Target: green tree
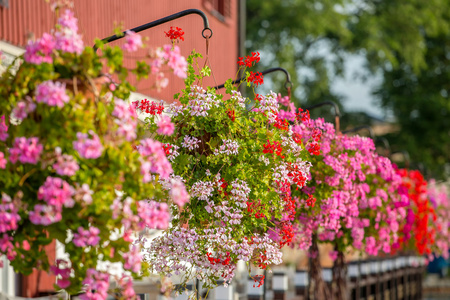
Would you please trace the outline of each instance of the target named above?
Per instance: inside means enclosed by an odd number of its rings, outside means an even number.
[[[384,69],[384,82],[375,94],[381,101],[383,107],[392,110],[402,130],[388,136],[394,150],[406,149],[409,153],[413,162],[421,163],[427,168],[426,173],[434,177],[442,177],[446,175],[445,169],[450,161],[450,103],[449,99],[450,87],[450,36],[441,36],[434,38],[426,38],[427,51],[425,57],[427,68],[418,74],[414,73],[410,64],[403,61],[397,69]]]
[[[375,99],[382,99],[382,106],[393,111],[402,130],[391,142],[404,146],[411,154],[413,160],[423,161],[431,170],[449,159],[444,155],[448,137],[448,130],[437,117],[426,120],[424,112],[433,109],[427,104],[435,98],[436,108],[430,113],[436,116],[442,114],[442,104],[445,93],[437,82],[427,83],[425,77],[432,81],[431,76],[439,63],[432,52],[441,51],[445,58],[445,49],[433,49],[433,38],[437,47],[443,47],[449,41],[450,23],[449,12],[450,0],[408,0],[292,0],[270,1],[247,0],[247,51],[261,50],[265,57],[261,69],[277,66],[284,67],[291,73],[294,85],[293,94],[303,106],[328,100],[342,103],[343,97],[331,89],[333,80],[344,74],[345,58],[350,54],[360,55],[366,59],[364,76],[381,75],[383,80]],[[415,97],[417,109],[413,111],[411,96],[406,89],[422,92]],[[274,77],[273,89],[280,89],[283,77]],[[392,86],[397,76],[400,81],[404,80],[406,85]],[[417,111],[421,128],[428,128],[421,131],[417,130]],[[428,143],[423,143],[425,133],[430,134]],[[449,72],[444,68],[441,73]]]

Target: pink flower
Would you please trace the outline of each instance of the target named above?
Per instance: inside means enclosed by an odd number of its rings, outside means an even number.
[[[170,117],[165,115],[161,115],[161,119],[159,120],[157,124],[158,126],[157,133],[161,135],[167,135],[169,136],[173,134],[175,127],[173,123],[172,124],[171,119]]]
[[[28,241],[26,240],[24,240],[22,244],[22,248],[26,251],[29,251],[31,247]]]
[[[8,138],[9,134],[7,133],[8,129],[8,127],[5,122],[5,117],[4,115],[0,117],[0,141],[4,141]]]
[[[151,181],[151,173],[156,173],[160,174],[161,178],[166,179],[173,173],[172,167],[166,157],[165,152],[160,142],[148,138],[141,141],[141,145],[138,150],[143,157],[141,160],[141,174],[144,175],[143,181],[147,182]]]
[[[61,221],[62,217],[61,212],[61,208],[55,206],[49,205],[44,205],[38,204],[34,206],[34,210],[29,212],[29,216],[30,220],[33,224],[39,225],[43,225],[47,226],[54,223]]]
[[[138,215],[140,219],[139,223],[139,227],[143,230],[147,227],[153,229],[167,229],[169,224],[170,219],[170,215],[167,203],[159,203],[153,200],[147,201],[148,200],[139,201],[138,208]]]
[[[24,56],[25,61],[29,63],[35,64],[48,63],[52,63],[53,61],[51,55],[56,44],[54,38],[49,33],[44,33],[41,39],[39,39],[35,42],[29,41]]]
[[[0,151],[0,169],[4,169],[6,168],[7,160],[5,158],[4,153]]]
[[[16,106],[12,111],[12,116],[17,119],[20,120],[24,120],[27,116],[27,115],[35,110],[36,106],[36,104],[32,101],[31,97],[27,96],[25,100],[19,101]]]
[[[93,139],[88,139],[88,135],[80,132],[77,133],[77,138],[78,140],[73,142],[73,146],[75,150],[79,153],[81,157],[88,159],[97,159],[102,155],[103,147],[99,138],[91,129],[89,132]]]
[[[122,49],[127,51],[129,52],[133,52],[137,51],[139,47],[142,47],[142,40],[141,35],[138,34],[132,31],[127,30],[125,36],[125,44],[123,44]]]
[[[18,223],[21,219],[21,218],[18,213],[18,208],[12,203],[11,199],[8,195],[4,194],[2,194],[1,202],[0,207],[0,233],[9,232],[7,231],[16,230],[18,227]]]
[[[158,72],[155,79],[155,85],[156,89],[158,92],[162,89],[167,87],[169,82],[169,81],[164,75],[164,73],[160,72]]]
[[[84,230],[82,226],[77,229],[78,233],[74,233],[73,242],[77,247],[95,246],[99,244],[100,239],[99,235],[100,231],[98,228],[94,227],[91,226],[88,230]]]
[[[187,135],[184,138],[182,143],[181,146],[190,150],[194,150],[195,148],[199,148],[199,146],[200,140],[194,137]]]
[[[74,199],[79,202],[82,202],[82,204],[91,204],[93,200],[92,197],[93,191],[91,190],[90,189],[88,184],[85,183],[81,185],[81,187],[76,188],[74,196]]]
[[[66,93],[65,85],[59,82],[55,82],[48,80],[38,85],[36,89],[36,101],[39,103],[44,103],[50,106],[54,106],[63,107],[65,103],[69,102],[70,98]]]
[[[182,207],[187,203],[188,203],[190,197],[183,182],[181,180],[173,179],[171,181],[171,187],[169,191],[169,195],[175,204],[176,204],[180,207]]]
[[[84,44],[81,35],[78,34],[78,26],[77,24],[78,20],[74,16],[73,12],[69,10],[65,10],[65,11],[58,20],[58,24],[62,27],[55,33],[56,41],[55,49],[60,50],[64,52],[81,54],[84,49]]]
[[[4,253],[6,253],[6,257],[11,261],[15,259],[17,254],[17,253],[14,249],[14,245],[10,242],[14,239],[5,233],[1,239],[0,240],[0,251]]]
[[[57,155],[57,156],[55,165],[54,163],[53,166],[54,170],[55,168],[56,173],[62,176],[73,176],[79,170],[79,166],[77,162],[74,158],[73,156],[67,154],[61,155],[61,150],[58,146],[55,151]]]
[[[118,124],[118,128],[117,133],[119,136],[123,136],[128,141],[132,141],[136,139],[137,115],[134,107],[126,102],[120,99],[115,99],[115,107],[112,113],[112,115],[116,117],[115,123]]]
[[[62,208],[62,206],[69,207],[73,207],[74,203],[72,197],[74,193],[74,189],[65,181],[60,178],[56,177],[51,177],[49,175],[43,185],[39,189],[37,195],[39,200],[44,200],[49,205],[54,206],[58,208]]]
[[[55,48],[64,52],[81,54],[83,52],[84,48],[84,44],[81,35],[71,31],[65,31],[63,32],[56,32],[55,34],[56,40],[56,44]]]
[[[329,254],[330,258],[334,261],[337,259],[338,253],[337,251],[330,251]]]
[[[151,62],[151,66],[152,74],[161,74],[160,70],[163,64],[167,64],[173,71],[175,75],[183,79],[187,77],[187,62],[185,58],[181,54],[179,46],[174,46],[170,44],[166,44],[161,48],[156,49],[155,54],[155,59]],[[161,88],[162,87],[167,84],[167,80],[163,81],[162,82],[163,76],[158,75],[157,82],[157,87]],[[158,85],[158,80],[160,82]]]
[[[124,253],[123,256],[124,261],[125,261],[124,265],[124,269],[129,270],[136,273],[140,271],[141,267],[141,263],[142,257],[140,250],[137,246],[133,245],[128,253]]]
[[[115,106],[112,115],[117,118],[122,120],[125,119],[133,119],[137,118],[137,115],[134,107],[125,101],[121,99],[115,99],[114,102]]]
[[[116,124],[117,122],[119,126],[117,132],[118,136],[123,136],[127,141],[131,141],[135,140],[137,136],[136,131],[137,122],[134,120],[127,122],[121,122],[117,120],[116,119]]]
[[[82,294],[80,297],[81,300],[104,300],[108,297],[109,281],[109,275],[100,271],[91,268],[87,270],[87,274],[86,278],[82,282],[84,288],[85,294]]]
[[[374,237],[367,237],[366,240],[366,250],[367,254],[376,256],[378,252],[378,248],[376,245],[377,243]]]
[[[135,299],[136,297],[135,290],[134,292],[132,277],[127,275],[123,275],[120,279],[119,282],[119,286],[123,287],[122,288],[121,295],[126,299]]]
[[[57,283],[56,283],[61,289],[65,289],[71,285],[70,278],[71,269],[69,266],[68,262],[64,260],[59,259],[56,261],[56,265],[50,266],[50,270],[54,275],[58,277],[57,279]]]
[[[27,138],[23,137],[20,137],[15,139],[13,146],[14,147],[9,149],[10,153],[10,161],[15,164],[18,159],[22,163],[26,163],[35,164],[37,163],[43,150],[43,145],[39,143],[39,139],[36,137]]]
[[[76,32],[78,31],[78,27],[77,22],[78,22],[77,18],[74,17],[74,13],[71,10],[67,9],[63,12],[63,13],[58,20],[58,24],[74,32]]]
[[[181,54],[180,49],[178,46],[174,46],[172,51],[172,45],[164,45],[163,47],[166,53],[168,62],[168,66],[172,69],[173,69],[174,75],[184,79],[185,78],[187,77],[186,70],[187,72],[187,65],[188,65],[186,60]]]

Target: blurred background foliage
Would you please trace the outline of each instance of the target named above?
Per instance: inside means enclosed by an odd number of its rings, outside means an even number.
[[[356,75],[355,80],[379,79],[377,86],[372,89],[373,103],[383,109],[386,115],[390,116],[398,130],[385,134],[393,151],[407,151],[410,155],[413,167],[419,167],[429,176],[442,179],[449,176],[450,150],[450,13],[450,0],[289,0],[273,1],[247,0],[247,21],[246,44],[247,52],[261,51],[263,58],[259,66],[259,71],[272,67],[281,66],[290,72],[294,84],[293,95],[299,107],[330,100],[337,102],[343,113],[341,124],[343,129],[374,122],[368,113],[355,111],[345,111],[343,104],[346,98],[332,88],[334,80],[344,77],[347,57],[354,55],[364,58],[364,67]],[[282,91],[285,79],[283,74],[270,76],[271,90]],[[329,122],[333,120],[329,109],[325,108],[314,112],[314,116],[324,115]]]

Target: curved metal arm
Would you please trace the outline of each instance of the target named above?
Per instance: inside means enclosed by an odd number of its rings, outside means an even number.
[[[393,155],[398,154],[402,154],[405,162],[405,166],[408,170],[410,163],[410,156],[408,151],[404,150],[400,151],[396,151],[391,153],[390,155],[391,159]]]
[[[355,127],[355,128],[343,131],[341,132],[345,134],[348,133],[354,133],[359,131],[363,129],[364,129],[368,130],[370,138],[372,138],[372,140],[375,140],[375,135],[373,129],[368,125],[360,125],[362,126]]]
[[[271,68],[261,72],[262,75],[264,75],[277,71],[281,71],[285,73],[286,77],[285,88],[288,89],[288,87],[292,86],[292,82],[291,81],[289,72],[285,69],[280,67],[274,67],[276,68]],[[238,79],[233,81],[232,84],[237,84],[243,82],[241,81],[245,81],[246,77],[242,77]],[[224,84],[213,87],[217,90],[218,89],[224,88],[225,84]]]
[[[207,17],[203,11],[196,9],[188,9],[183,11],[182,11],[160,19],[151,22],[128,30],[131,31],[138,32],[160,25],[168,22],[182,17],[191,14],[197,14],[201,16],[204,24],[204,28],[202,32],[202,36],[206,38],[204,34],[205,30],[209,30],[210,34],[209,38],[212,37],[213,32],[209,27],[209,22]],[[108,43],[122,38],[125,36],[126,30],[120,35],[115,35],[102,39],[103,42]],[[93,46],[94,50],[98,50],[96,46]]]
[[[341,116],[340,112],[339,107],[335,102],[331,101],[326,101],[319,103],[305,108],[305,109],[310,110],[320,107],[328,105],[333,106],[334,110],[335,118],[335,123],[336,131],[339,132],[340,130],[340,116]]]

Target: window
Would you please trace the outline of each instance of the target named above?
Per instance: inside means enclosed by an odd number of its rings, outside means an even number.
[[[224,21],[231,16],[231,5],[230,0],[203,0],[203,6],[219,19],[219,20]]]

